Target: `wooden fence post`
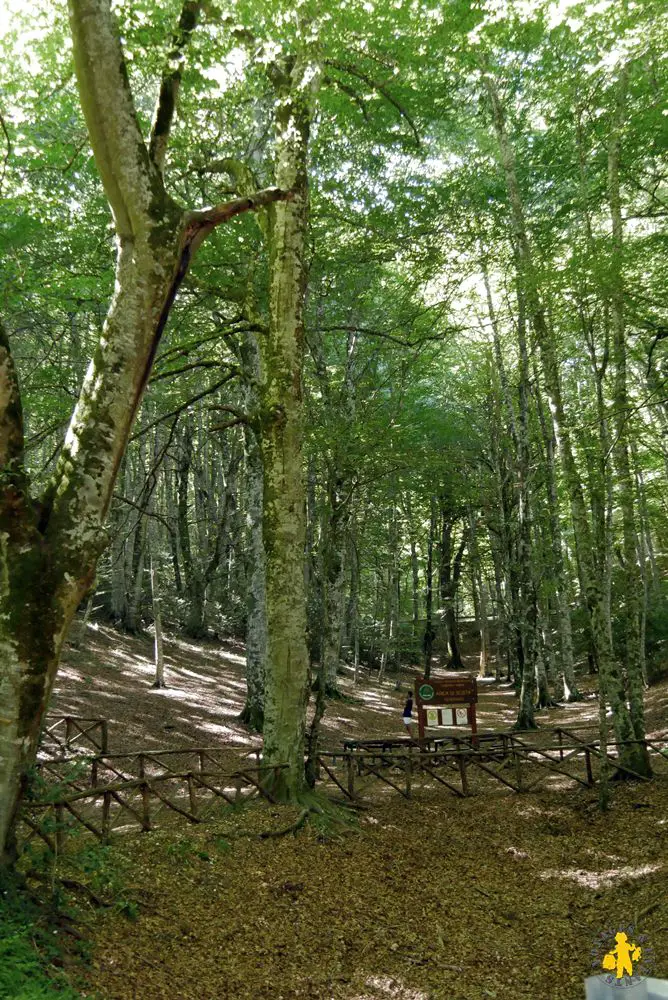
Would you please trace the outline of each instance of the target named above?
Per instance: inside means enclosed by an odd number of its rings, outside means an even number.
[[[411,748],[409,745],[406,759],[405,772],[406,782],[405,792],[407,798],[411,798],[412,794],[412,768],[413,766]]]
[[[188,772],[187,776],[190,810],[193,816],[197,818],[197,802],[192,774]]]
[[[466,771],[466,757],[462,753],[458,758],[459,769],[463,795],[468,796],[468,783]]]
[[[561,762],[564,758],[563,743],[563,732],[561,728],[558,728],[557,730],[559,746],[560,760]]]
[[[516,780],[517,786],[518,791],[522,792],[522,777],[521,768],[520,755],[514,747],[513,751],[513,755],[515,767]]]
[[[105,844],[109,842],[110,832],[110,817],[111,793],[106,790],[103,794],[102,829],[102,839]]]
[[[351,752],[346,753],[347,761],[347,780],[348,792],[351,798],[354,798],[355,793],[354,790],[354,760]]]
[[[594,781],[592,769],[591,756],[590,748],[586,746],[585,751],[585,758],[587,775],[587,779],[590,786],[594,785]]]
[[[106,719],[101,720],[101,750],[104,755],[108,752],[108,723]]]
[[[144,754],[140,753],[138,756],[138,775],[142,782],[141,788],[142,802],[142,831],[150,831],[151,827],[150,814],[150,794],[147,782],[145,780],[145,761]]]

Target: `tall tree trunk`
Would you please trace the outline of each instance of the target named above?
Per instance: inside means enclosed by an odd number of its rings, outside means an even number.
[[[482,567],[478,539],[478,528],[476,515],[470,509],[469,513],[470,557],[471,578],[475,609],[476,621],[480,637],[479,676],[483,678],[489,675],[489,627],[487,605],[487,595],[486,584]]]
[[[324,586],[323,661],[325,684],[325,692],[329,697],[338,694],[338,677],[344,604],[345,564],[345,548],[346,540],[342,523],[344,512],[342,506],[345,502],[341,497],[335,484],[330,483],[327,519],[323,541],[323,580]]]
[[[448,648],[448,656],[447,665],[448,669],[457,670],[463,669],[455,607],[456,597],[461,575],[462,562],[468,539],[468,532],[466,528],[463,529],[459,545],[453,559],[454,538],[452,532],[456,522],[448,515],[442,503],[441,512],[442,526],[440,553],[439,579],[440,601]]]
[[[246,573],[247,585],[246,681],[247,685],[246,700],[240,717],[253,731],[262,732],[264,724],[264,697],[268,650],[266,592],[266,556],[263,535],[263,510],[264,480],[261,446],[254,419],[244,427],[244,439],[246,466],[246,502],[248,529],[248,564]],[[263,379],[259,344],[255,332],[249,332],[244,337],[242,344],[242,357],[244,369],[246,412],[256,418],[260,405],[260,389]]]
[[[570,589],[564,557],[555,468],[555,455],[556,439],[551,419],[546,416],[540,389],[537,383],[536,392],[536,400],[544,447],[544,467],[545,471],[551,552],[550,574],[557,605],[557,626],[560,654],[560,671],[555,692],[556,700],[576,701],[581,699],[575,676],[573,651],[570,600]]]
[[[429,679],[431,670],[433,646],[435,635],[433,620],[433,555],[436,542],[437,520],[437,505],[436,498],[432,494],[431,501],[430,523],[427,547],[426,587],[425,594],[425,611],[426,617],[423,641],[424,663],[424,678]]]
[[[166,688],[164,673],[163,635],[157,560],[157,555],[152,536],[149,542],[149,560],[151,591],[152,612],[154,624],[154,651],[155,677],[152,687],[160,689]]]
[[[359,610],[360,575],[359,552],[357,545],[355,528],[354,527],[350,537],[351,596],[350,605],[350,634],[352,639],[353,651],[354,684],[357,685],[359,681],[360,645]]]
[[[305,498],[302,469],[303,425],[302,385],[304,340],[303,312],[306,283],[305,255],[308,209],[307,152],[311,118],[320,73],[311,60],[300,55],[289,65],[273,68],[276,91],[276,184],[292,192],[292,201],[277,204],[272,213],[270,244],[269,332],[260,340],[263,366],[261,439],[264,473],[263,534],[266,552],[266,582],[268,658],[265,692],[264,755],[268,765],[285,765],[276,784],[278,792],[289,798],[297,797],[303,788],[305,715],[309,686],[309,661],[306,640],[306,600],[304,580]]]
[[[621,511],[624,561],[625,663],[628,682],[631,720],[636,741],[645,740],[644,693],[641,646],[641,617],[642,585],[637,558],[637,540],[634,497],[634,485],[629,456],[629,431],[628,426],[630,410],[627,387],[626,343],[624,305],[623,246],[623,226],[619,180],[619,166],[621,147],[621,132],[624,124],[628,70],[625,66],[619,81],[615,115],[608,150],[608,193],[612,225],[612,238],[610,302],[613,337],[614,380],[613,403],[615,438],[613,453],[617,478],[619,507]],[[650,768],[647,750],[639,741],[636,757],[644,757],[642,773],[648,773]]]

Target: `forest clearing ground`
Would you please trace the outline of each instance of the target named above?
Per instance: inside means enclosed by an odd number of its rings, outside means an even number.
[[[272,840],[238,836],[239,832],[286,828],[298,813],[283,807],[248,806],[204,825],[119,840],[114,852],[130,893],[140,904],[136,923],[112,911],[97,911],[90,927],[94,955],[84,995],[120,1000],[276,1000],[298,998],[345,1000],[529,1000],[582,1000],[593,940],[600,931],[639,921],[656,955],[656,974],[668,976],[668,882],[664,863],[668,841],[668,782],[659,780],[650,785],[616,786],[610,813],[598,813],[595,792],[579,788],[519,795],[501,792],[458,800],[445,789],[420,788],[410,803],[385,786],[362,817],[359,831],[323,843],[315,829]],[[168,692],[151,691],[151,641],[124,637],[103,625],[89,630],[85,650],[67,652],[53,711],[109,717],[111,749],[229,743],[238,748],[258,744],[235,719],[243,704],[243,650],[169,640]],[[408,672],[398,693],[390,680],[381,689],[366,677],[355,690],[346,678],[341,687],[358,701],[329,702],[326,743],[335,746],[345,737],[398,734]],[[513,720],[515,704],[510,689],[494,685],[481,696],[479,717],[483,728],[506,728]],[[597,701],[591,700],[538,716],[552,725],[583,724],[596,719]],[[650,732],[665,731],[666,684],[649,691]]]

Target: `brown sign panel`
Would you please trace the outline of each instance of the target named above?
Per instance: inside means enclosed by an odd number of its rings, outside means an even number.
[[[477,683],[476,679],[467,676],[432,679],[427,680],[416,677],[415,685],[416,700],[418,707],[428,708],[432,706],[438,706],[460,704],[470,704],[478,702]]]

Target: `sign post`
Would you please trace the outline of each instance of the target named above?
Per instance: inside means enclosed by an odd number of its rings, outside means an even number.
[[[419,739],[425,740],[425,728],[430,727],[466,725],[471,727],[473,746],[477,745],[476,735],[477,731],[476,708],[478,697],[476,679],[467,676],[433,679],[415,678],[415,699],[418,711],[418,723]]]

